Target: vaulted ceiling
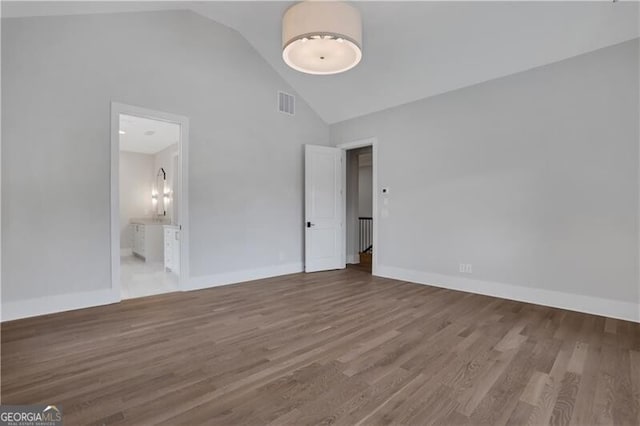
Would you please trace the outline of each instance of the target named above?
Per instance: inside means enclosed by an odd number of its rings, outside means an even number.
[[[273,67],[326,122],[333,123],[522,71],[639,37],[639,4],[631,1],[612,2],[608,1],[586,2],[569,1],[529,2],[399,2],[354,2],[362,13],[364,29],[363,60],[356,68],[343,74],[328,76],[317,76],[302,74],[287,67],[281,59],[280,28],[282,14],[292,2],[266,1],[236,1],[226,2],[2,2],[2,16],[25,16],[119,12],[149,10],[188,9],[235,29],[244,36]]]

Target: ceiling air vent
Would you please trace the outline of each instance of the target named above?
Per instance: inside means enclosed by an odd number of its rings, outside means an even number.
[[[295,115],[295,96],[281,91],[278,91],[278,111],[290,115]]]

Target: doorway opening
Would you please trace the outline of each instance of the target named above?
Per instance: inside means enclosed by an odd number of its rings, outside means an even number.
[[[112,226],[112,287],[117,299],[135,298],[177,291],[184,276],[188,258],[185,241],[186,197],[186,171],[185,150],[188,121],[183,117],[116,103],[112,105],[112,191],[111,204]]]
[[[347,267],[370,273],[372,272],[373,244],[373,149],[371,145],[363,147],[346,150],[346,190],[345,199],[346,215],[345,219],[346,248],[346,261]]]

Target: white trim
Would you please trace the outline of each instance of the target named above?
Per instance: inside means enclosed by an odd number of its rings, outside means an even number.
[[[60,295],[45,296],[37,298],[12,302],[6,302],[2,304],[1,322],[37,316],[105,305],[120,302],[121,296],[119,292],[115,293],[112,288],[100,290]],[[183,284],[180,290],[184,291],[204,289],[262,279],[303,272],[303,262],[298,262],[253,269],[230,272],[207,276],[194,277],[188,282]]]
[[[2,143],[2,135],[5,134],[1,131],[2,129],[2,124],[0,119],[0,321],[3,315],[2,292],[2,271],[1,273],[2,265],[2,235],[2,213],[2,199],[1,194],[2,184],[1,180],[2,172],[1,174],[2,154],[1,156],[2,151],[1,147]],[[2,117],[1,111],[2,107],[0,101],[0,117]],[[0,99],[2,99],[1,92],[1,83],[0,86]],[[0,47],[1,45],[1,30],[0,32]],[[1,68],[1,56],[0,54],[0,70]],[[0,9],[0,17],[3,15]]]
[[[100,290],[59,295],[43,296],[38,298],[7,302],[2,303],[2,321],[9,321],[24,318],[98,306],[119,302],[119,293],[117,299],[111,289],[104,289]]]
[[[119,114],[124,114],[175,123],[181,126],[181,134],[179,145],[181,159],[178,164],[179,168],[178,174],[180,181],[181,191],[179,195],[178,216],[181,222],[180,245],[180,271],[178,287],[179,291],[189,280],[189,218],[188,207],[189,203],[188,182],[188,157],[189,135],[189,121],[188,117],[115,102],[111,102],[111,177],[110,181],[111,191],[111,291],[117,302],[121,300],[120,266],[119,193]]]
[[[638,280],[637,285],[637,294],[638,300],[636,301],[638,305],[638,311],[637,313],[640,317],[640,169],[636,166],[637,177],[638,205],[637,203],[638,213],[636,226],[638,231],[637,238],[637,242],[638,246],[636,272]],[[638,164],[640,164],[640,138],[638,141]],[[637,17],[639,24],[640,22],[640,8],[638,8]],[[640,119],[638,122],[638,130],[640,134]],[[638,53],[640,56],[640,42],[638,45]],[[638,95],[640,98],[640,88],[639,86]]]
[[[133,255],[132,248],[121,248],[120,251],[120,255],[121,257],[126,256],[131,256]]]
[[[174,206],[178,213],[180,232],[180,269],[178,289],[181,289],[183,285],[190,282],[190,273],[189,234],[190,230],[189,221],[189,181],[188,177],[189,169],[189,119],[185,117],[176,116],[180,118],[181,130],[180,157],[180,161],[178,162],[179,170],[178,174],[179,178],[181,192],[179,195],[179,201],[178,206]]]
[[[608,317],[631,321],[640,323],[640,304],[555,291],[551,290],[527,287],[477,280],[461,277],[444,275],[380,265],[377,271],[379,276],[399,280],[438,287],[530,303]]]
[[[347,184],[347,175],[346,171],[347,167],[347,151],[342,149],[340,153],[341,175],[341,184],[340,188],[342,204],[342,213],[340,231],[342,237],[341,240],[341,245],[342,269],[346,268],[347,260],[347,254],[346,250],[347,246],[346,242],[347,222],[346,214],[347,204],[347,200],[346,198],[347,192],[346,188]]]
[[[372,275],[378,275],[377,253],[379,253],[378,236],[378,182],[378,141],[376,137],[372,137],[364,139],[358,140],[336,145],[336,147],[345,151],[370,146],[372,147],[372,184],[373,188],[372,195],[372,219],[373,223],[372,232],[372,243],[373,247],[372,258]],[[346,228],[342,231],[343,239],[343,244],[345,256],[345,263],[349,263],[346,258]],[[344,202],[343,222],[346,223],[346,202]],[[343,193],[346,194],[346,179],[343,179]],[[344,176],[346,176],[346,161],[343,161]]]
[[[346,258],[346,263],[349,264],[359,264],[359,256],[357,255],[352,254],[348,254]]]
[[[119,255],[120,241],[119,212],[120,208],[119,204],[119,120],[120,110],[119,105],[111,102],[111,129],[110,140],[111,148],[110,171],[110,225],[111,237],[110,241],[111,247],[111,290],[113,293],[112,297],[116,298],[117,301],[121,300],[120,265],[120,259]]]
[[[192,277],[187,286],[183,286],[182,290],[197,290],[232,284],[241,283],[256,280],[303,272],[304,268],[303,262],[269,266],[265,267],[248,270],[243,270],[224,273],[206,276]]]

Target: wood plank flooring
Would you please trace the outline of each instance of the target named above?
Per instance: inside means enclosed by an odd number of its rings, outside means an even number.
[[[547,425],[640,425],[640,324],[374,277],[358,270],[350,270],[294,275],[193,292],[176,293],[126,301],[118,304],[10,322],[2,325],[2,400],[3,404],[53,403],[62,405],[66,424],[145,424],[296,425],[319,424],[356,425],[400,424]]]

